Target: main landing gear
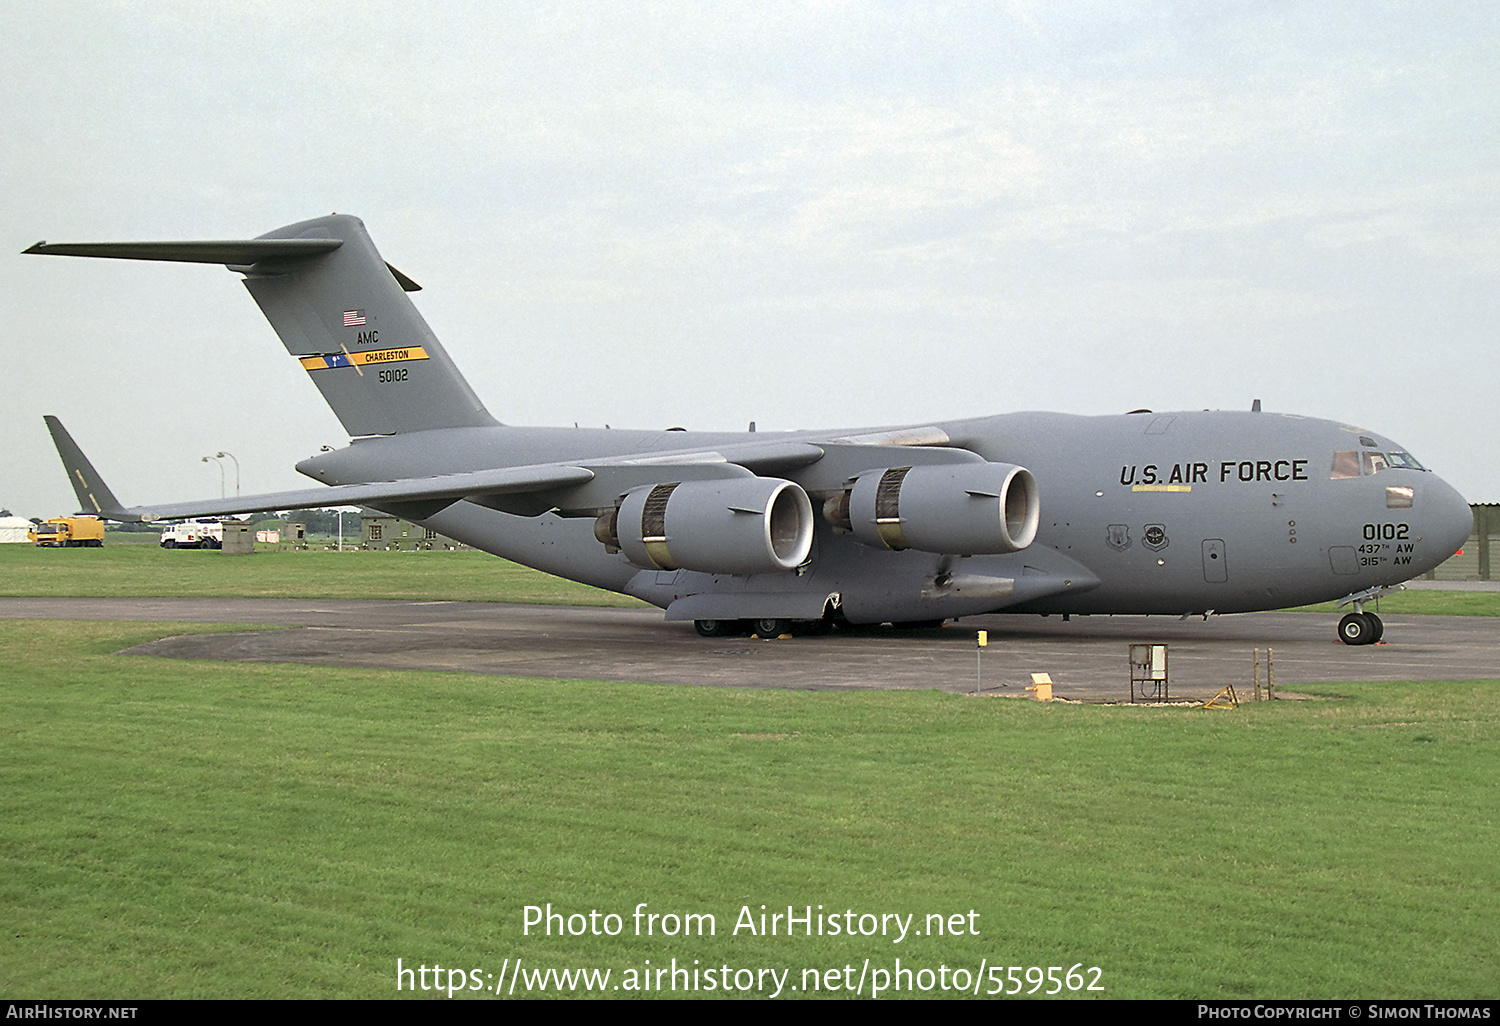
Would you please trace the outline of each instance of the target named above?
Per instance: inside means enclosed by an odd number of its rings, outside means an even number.
[[[806,634],[824,633],[822,621],[805,621],[776,618],[759,618],[748,620],[730,620],[702,619],[694,621],[695,630],[701,637],[714,638],[736,635],[752,634],[761,638],[777,638],[785,634],[800,633]]]
[[[847,631],[872,632],[885,630],[881,624],[849,625],[840,615],[836,614],[817,620],[770,618],[742,619],[700,619],[693,622],[698,635],[707,638],[749,635],[763,639],[771,639],[789,635],[803,637],[828,635],[836,628]],[[940,629],[945,621],[941,619],[895,622],[889,624],[889,629],[895,631],[912,631]]]

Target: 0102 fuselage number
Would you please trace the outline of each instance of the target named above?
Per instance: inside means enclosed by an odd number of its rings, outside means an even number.
[[[1410,526],[1406,523],[1366,523],[1362,529],[1364,544],[1358,546],[1360,566],[1382,566],[1388,561],[1394,565],[1405,565],[1411,562],[1415,544],[1410,538]],[[1393,555],[1387,556],[1392,547],[1388,542],[1396,542]]]

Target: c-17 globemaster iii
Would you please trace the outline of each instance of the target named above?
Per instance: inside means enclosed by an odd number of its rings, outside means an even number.
[[[781,433],[605,430],[506,426],[489,414],[407,296],[419,287],[381,258],[359,218],[337,215],[292,224],[252,240],[34,245],[28,253],[214,263],[239,273],[291,356],[302,364],[353,440],[296,464],[319,488],[230,499],[125,507],[117,500],[55,417],[46,418],[84,511],[123,522],[357,504],[389,512],[481,549],[566,578],[645,599],[709,637],[747,626],[766,634],[839,624],[937,625],[948,619],[985,613],[1202,615],[1272,609],[1344,598],[1354,606],[1338,630],[1349,645],[1378,641],[1383,627],[1363,602],[1449,558],[1469,535],[1472,513],[1460,495],[1396,443],[1369,430],[1270,411],[1151,413],[1090,417],[1036,412],[888,427]]]

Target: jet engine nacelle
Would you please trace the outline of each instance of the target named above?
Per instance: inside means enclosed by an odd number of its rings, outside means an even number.
[[[813,512],[807,493],[796,483],[784,480],[759,477],[667,483],[637,488],[626,494],[614,510],[604,513],[596,523],[595,535],[607,546],[623,551],[631,563],[645,569],[685,569],[718,574],[754,574],[790,570],[804,563],[810,554],[813,535]]]
[[[1022,550],[1032,543],[1037,532],[1040,511],[1035,479],[1025,468],[997,462],[891,468],[861,474],[825,514],[837,525],[851,530],[860,542],[873,547],[899,551],[908,549],[947,554],[998,554]]]

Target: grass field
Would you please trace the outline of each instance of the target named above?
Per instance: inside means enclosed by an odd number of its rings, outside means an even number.
[[[10,997],[394,997],[396,962],[496,974],[519,957],[527,967],[611,969],[611,987],[650,964],[790,969],[787,986],[803,984],[802,970],[906,968],[1100,966],[1105,997],[1492,997],[1500,987],[1500,805],[1500,690],[1494,683],[1309,686],[1338,700],[1264,703],[1229,712],[1065,706],[915,692],[827,693],[722,690],[147,659],[110,654],[131,643],[203,626],[10,621],[1,632],[0,925],[6,938],[0,993]],[[731,933],[742,906],[762,906],[862,913],[976,913],[977,936],[770,938]],[[559,911],[621,914],[620,937],[523,937],[523,906],[550,903]],[[641,901],[652,911],[715,914],[714,937],[633,937],[630,914]]]
[[[618,606],[642,606],[636,599],[570,582],[475,550],[441,552],[323,551],[259,551],[249,556],[227,556],[215,550],[164,550],[155,545],[108,545],[98,549],[43,549],[28,545],[0,545],[0,596],[281,597],[479,601]]]
[[[803,970],[884,969],[947,970],[1016,966],[1024,990],[1026,967],[1100,968],[1103,997],[1492,997],[1500,987],[1500,877],[1495,786],[1500,763],[1500,688],[1493,683],[1302,686],[1330,700],[1257,704],[1229,712],[1053,706],[935,694],[741,691],[146,659],[112,653],[159,635],[224,627],[8,621],[0,632],[0,926],[9,940],[0,967],[0,997],[395,997],[396,967],[444,965],[444,983],[466,986],[506,967],[611,970],[609,986],[637,984],[650,964],[788,971],[786,987],[804,986]],[[0,546],[0,594],[385,598],[634,604],[479,553],[259,552],[249,559],[136,545],[58,551]],[[763,937],[731,933],[743,907],[905,915],[960,914],[977,936]],[[523,907],[550,903],[556,911],[621,915],[620,936],[523,936]],[[1382,612],[1500,614],[1495,594],[1410,592],[1382,600]],[[631,914],[642,901],[649,912],[714,914],[713,937],[634,937]]]
[[[1476,592],[1429,590],[1410,590],[1385,596],[1365,608],[1382,614],[1490,616],[1500,616],[1500,592]],[[1298,608],[1294,611],[1341,614],[1351,610],[1350,606],[1340,607],[1332,602]]]

